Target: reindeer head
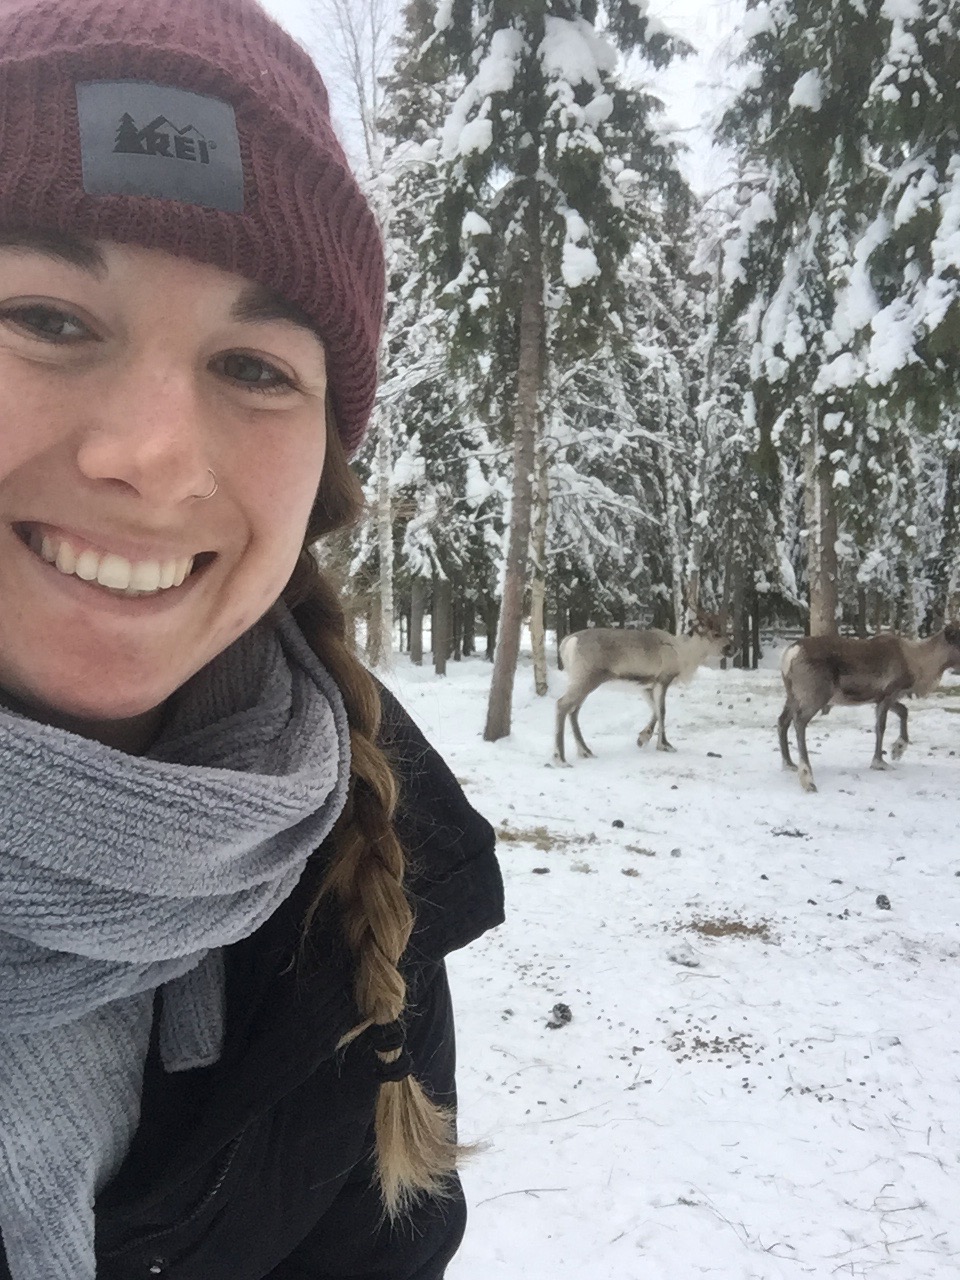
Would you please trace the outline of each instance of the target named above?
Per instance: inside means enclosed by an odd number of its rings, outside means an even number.
[[[689,634],[703,637],[708,641],[713,652],[724,657],[730,657],[734,650],[725,611],[722,610],[718,613],[706,613],[697,606],[694,606],[695,619],[690,625]]]

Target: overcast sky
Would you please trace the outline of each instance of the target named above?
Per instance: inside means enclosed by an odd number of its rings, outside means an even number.
[[[687,168],[690,179],[701,192],[706,193],[723,180],[724,163],[711,155],[702,140],[703,125],[716,110],[721,95],[716,86],[722,63],[721,51],[743,12],[746,0],[650,0],[650,11],[698,49],[698,56],[677,64],[659,80],[657,86],[667,104],[668,116],[692,147],[692,156]],[[336,57],[329,32],[329,21],[324,21],[324,0],[261,0],[266,6],[311,52],[327,82],[331,95],[336,123],[349,149],[355,157],[358,140],[349,94],[338,81]]]

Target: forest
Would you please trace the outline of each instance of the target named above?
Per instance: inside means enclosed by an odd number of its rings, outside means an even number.
[[[357,462],[368,496],[369,518],[325,556],[345,584],[370,664],[386,664],[397,650],[436,667],[478,652],[492,660],[486,739],[507,735],[521,634],[529,627],[538,691],[546,692],[547,639],[589,626],[656,626],[679,631],[699,607],[729,618],[738,665],[755,666],[763,629],[927,635],[960,614],[960,4],[955,0],[749,0],[730,50],[728,99],[711,124],[714,145],[727,157],[728,179],[709,192],[694,190],[684,173],[682,144],[666,130],[656,74],[692,51],[639,0],[407,0],[384,72],[368,74],[381,0],[329,0],[359,103],[368,187],[383,226],[390,278],[375,427]]]

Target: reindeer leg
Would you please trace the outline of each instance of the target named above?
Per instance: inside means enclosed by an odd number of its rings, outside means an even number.
[[[651,689],[647,686],[642,686],[642,691],[650,706],[651,712],[651,718],[647,725],[641,731],[637,739],[637,746],[641,748],[649,741],[652,736],[657,724],[657,712],[656,707]]]
[[[779,742],[784,769],[796,771],[796,766],[791,757],[788,739],[788,730],[793,717],[791,707],[788,699],[777,721]]]
[[[909,743],[908,728],[908,715],[906,706],[897,700],[891,704],[891,709],[898,715],[900,722],[900,733],[891,750],[892,759],[896,761],[902,757]]]
[[[570,722],[573,735],[577,745],[579,755],[583,758],[588,758],[593,757],[593,752],[589,749],[584,740],[579,725],[578,715],[582,702],[576,705],[570,712]]]
[[[555,743],[554,759],[558,764],[566,765],[564,736],[565,724],[568,712],[568,706],[565,696],[561,696],[557,701],[556,708]]]
[[[665,701],[668,683],[658,681],[654,688],[654,692],[659,724],[657,751],[672,752],[676,749],[667,741],[665,729]]]
[[[800,764],[798,772],[798,778],[801,786],[805,791],[814,793],[817,791],[807,750],[806,739],[806,727],[812,717],[811,715],[803,715],[798,712],[794,717],[794,725],[797,739]]]
[[[886,725],[888,706],[887,701],[882,701],[877,704],[876,723],[876,738],[874,755],[870,765],[871,769],[884,771],[889,767],[883,758],[883,741]]]

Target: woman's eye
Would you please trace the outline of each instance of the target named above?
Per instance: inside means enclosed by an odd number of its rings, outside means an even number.
[[[292,379],[266,361],[254,356],[240,353],[232,353],[222,357],[221,366],[224,375],[230,379],[258,391],[280,391],[290,389],[293,385]]]
[[[3,318],[12,321],[20,327],[27,330],[33,335],[52,341],[67,342],[89,336],[89,331],[86,325],[71,314],[49,306],[37,304],[30,304],[11,308],[3,312]]]

